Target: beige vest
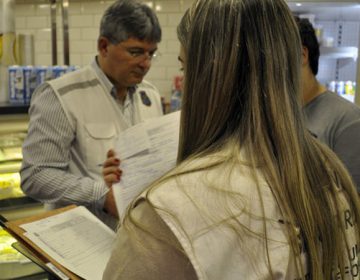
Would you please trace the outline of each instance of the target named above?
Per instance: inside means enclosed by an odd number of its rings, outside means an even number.
[[[49,83],[55,91],[57,95],[74,132],[75,138],[71,153],[72,157],[70,167],[70,171],[75,174],[79,174],[96,179],[102,180],[100,163],[101,165],[106,158],[106,154],[109,149],[114,147],[115,139],[121,132],[129,127],[116,102],[91,67],[89,66],[69,74],[59,79],[54,80]],[[159,94],[155,88],[147,82],[139,84],[134,95],[134,122],[138,123],[146,119],[162,115],[162,108]],[[150,106],[145,105],[141,99],[140,92],[145,92],[151,103]]]
[[[272,193],[265,180],[260,180],[260,190],[266,217],[267,245],[263,234],[264,231],[260,198],[254,181],[250,179],[250,171],[245,167],[240,166],[231,172],[217,167],[210,170],[203,170],[187,174],[165,182],[151,193],[149,199],[156,207],[155,209],[179,241],[197,273],[198,279],[228,280],[243,279],[249,280],[272,279],[269,273],[266,251],[267,246],[274,275],[276,279],[297,279],[293,256],[286,235],[285,223],[278,221],[283,219]],[[347,265],[347,273],[345,279],[359,279],[359,275],[353,278],[359,260],[358,256],[359,252],[356,242],[354,229],[348,221],[346,232],[350,247],[353,252]],[[238,214],[235,220],[244,227],[240,238],[222,222],[230,217],[227,211],[229,209]],[[219,195],[212,187],[220,189],[230,185],[237,194],[236,200],[242,199],[240,206],[229,198],[225,201],[219,201]],[[340,193],[345,218],[348,210],[344,195]],[[306,264],[306,255],[304,251],[301,256],[304,271],[307,271]],[[197,167],[200,161],[192,161],[192,167]],[[211,158],[205,158],[201,160],[210,163]],[[349,267],[356,267],[350,272]]]
[[[102,174],[102,164],[105,160],[107,151],[111,148],[114,148],[117,137],[121,132],[129,127],[118,105],[94,71],[90,66],[86,67],[49,82],[56,94],[67,117],[74,133],[74,142],[71,148],[71,156],[69,166],[69,172],[78,176],[89,177],[95,180],[103,181]],[[134,123],[138,123],[146,119],[162,115],[162,110],[160,98],[158,91],[149,83],[145,82],[139,84],[136,91],[133,96],[134,108]],[[109,225],[114,224],[113,218],[105,213],[100,209],[89,209],[102,220]],[[142,99],[144,91],[151,104],[143,102]],[[47,205],[51,208],[56,208],[62,205]]]

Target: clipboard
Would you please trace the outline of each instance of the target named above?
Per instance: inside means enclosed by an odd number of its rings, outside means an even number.
[[[22,245],[20,246],[16,246],[19,250],[22,253],[41,267],[52,275],[58,279],[65,279],[60,275],[63,274],[70,279],[75,280],[81,280],[81,278],[60,264],[52,258],[41,249],[28,238],[24,235],[25,231],[21,227],[22,224],[24,224],[40,220],[48,217],[53,216],[77,207],[76,205],[71,205],[66,207],[52,210],[33,216],[21,219],[14,221],[8,221],[0,215],[0,225]],[[49,267],[49,263],[55,267],[53,269],[51,265]],[[57,268],[61,273],[56,272]]]
[[[19,242],[14,242],[11,246],[34,263],[44,270],[44,272],[51,276],[50,280],[63,280],[56,274],[55,274],[53,270],[52,270],[36,256],[29,251],[26,247]]]

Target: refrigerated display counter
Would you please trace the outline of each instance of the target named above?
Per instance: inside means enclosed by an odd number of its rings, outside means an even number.
[[[23,279],[40,279],[47,279],[47,274],[40,267],[35,264],[30,260],[17,251],[12,245],[16,240],[0,227],[0,280]]]
[[[20,187],[20,178],[19,171],[21,166],[22,156],[21,147],[27,132],[28,122],[28,117],[27,113],[28,109],[28,105],[18,105],[4,104],[0,104],[0,211],[2,214],[6,211],[36,205],[41,205],[37,201],[25,196]]]
[[[8,220],[13,220],[30,216],[43,211],[43,205],[39,202],[32,199],[24,194],[20,187],[20,176],[19,172],[21,165],[22,158],[21,147],[27,132],[28,124],[28,105],[12,105],[4,103],[0,103],[0,214]],[[12,246],[16,240],[7,233],[4,229],[0,227],[0,280],[5,279],[47,279],[47,275],[42,269],[20,253]]]

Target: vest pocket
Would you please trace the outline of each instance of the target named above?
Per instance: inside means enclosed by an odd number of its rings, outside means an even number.
[[[114,123],[108,122],[110,123],[89,123],[85,124],[85,141],[86,145],[85,150],[86,163],[88,168],[92,171],[101,175],[102,166],[100,165],[106,160],[106,154],[109,149],[114,148],[116,136],[116,129]]]

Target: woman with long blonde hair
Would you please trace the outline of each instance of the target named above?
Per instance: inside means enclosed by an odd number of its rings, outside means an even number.
[[[178,28],[178,36],[182,47],[179,58],[184,67],[185,80],[181,116],[181,131],[177,167],[152,185],[132,204],[118,233],[113,253],[104,274],[104,279],[315,279],[359,279],[359,219],[360,214],[359,199],[349,174],[335,155],[318,141],[305,129],[300,108],[300,77],[301,43],[295,21],[285,1],[281,0],[197,0],[185,14]]]

